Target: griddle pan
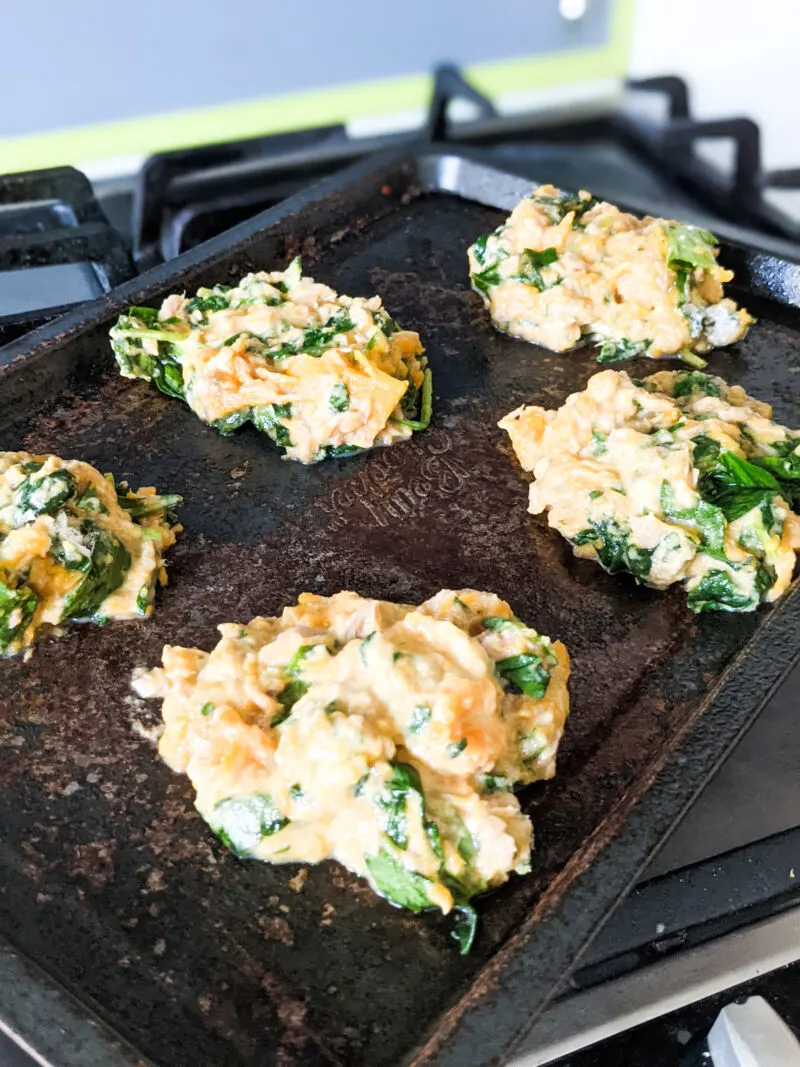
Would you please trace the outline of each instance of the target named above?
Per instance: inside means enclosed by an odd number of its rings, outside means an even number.
[[[473,1067],[501,1062],[574,967],[582,950],[791,664],[798,650],[800,607],[796,587],[777,605],[748,615],[691,615],[681,591],[654,592],[574,558],[562,538],[526,511],[527,485],[495,420],[525,400],[556,407],[597,369],[591,348],[563,357],[498,334],[468,283],[465,252],[476,236],[494,227],[530,184],[482,165],[477,157],[427,149],[424,153],[383,156],[352,168],[36,332],[0,352],[0,447],[80,457],[133,483],[184,494],[184,533],[171,554],[170,581],[151,620],[96,627],[79,625],[39,643],[31,660],[0,660],[0,935],[11,947],[0,959],[15,989],[0,992],[9,1026],[58,1064],[259,1065],[437,1065]],[[444,586],[494,590],[539,630],[566,643],[572,655],[572,709],[554,781],[523,790],[520,799],[537,832],[532,871],[479,900],[480,932],[471,955],[459,957],[445,918],[396,911],[335,863],[306,868],[242,862],[218,844],[194,811],[189,783],[160,763],[147,734],[159,711],[132,696],[128,681],[135,666],[157,664],[164,642],[212,647],[217,623],[278,613],[304,589],[329,594],[347,587],[368,596],[418,603]],[[283,462],[268,441],[249,429],[224,439],[151,385],[118,377],[106,333],[120,310],[214,282],[233,283],[250,270],[279,268],[300,252],[306,272],[351,295],[380,293],[393,317],[421,334],[434,373],[435,405],[431,429],[396,447],[309,467]],[[735,267],[739,296],[760,320],[742,344],[713,355],[709,368],[773,403],[778,421],[800,427],[800,266],[752,250],[724,245],[721,260]],[[655,371],[652,361],[637,361],[631,373]]]

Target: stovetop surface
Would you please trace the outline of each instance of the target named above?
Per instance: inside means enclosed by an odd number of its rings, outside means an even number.
[[[774,1009],[800,1040],[800,966],[784,968],[686,1007],[679,1012],[670,1014],[629,1030],[610,1041],[599,1044],[553,1062],[551,1067],[679,1067],[714,1067],[709,1055],[706,1038],[720,1011],[728,1005],[754,995],[762,996]]]
[[[800,687],[800,668],[796,667],[770,701],[665,844],[646,872],[645,877],[652,878],[721,854],[800,825],[800,733],[797,722]]]

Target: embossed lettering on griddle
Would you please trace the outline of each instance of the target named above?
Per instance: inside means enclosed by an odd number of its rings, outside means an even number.
[[[450,440],[427,437],[423,442],[410,442],[396,453],[388,452],[373,455],[366,466],[352,478],[332,489],[329,500],[316,504],[327,515],[330,530],[338,530],[353,521],[363,525],[365,511],[377,526],[386,527],[397,521],[406,521],[422,513],[429,496],[438,499],[455,495],[463,490],[469,477],[468,471],[453,454]],[[412,449],[419,459],[409,480],[408,453]]]

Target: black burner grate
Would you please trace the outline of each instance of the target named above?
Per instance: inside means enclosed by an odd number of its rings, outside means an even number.
[[[764,199],[765,187],[796,187],[800,172],[786,171],[767,176],[762,172],[759,129],[749,118],[735,118],[704,122],[691,118],[688,87],[679,77],[667,76],[630,82],[629,89],[665,97],[668,117],[664,123],[649,122],[614,111],[591,120],[543,121],[540,115],[501,117],[492,102],[472,87],[455,66],[443,65],[436,70],[428,116],[418,130],[354,140],[343,126],[332,126],[164,153],[150,157],[142,169],[133,194],[132,239],[135,258],[140,271],[171,258],[296,193],[314,181],[380,149],[399,144],[450,143],[482,147],[501,153],[524,173],[559,181],[567,188],[577,183],[570,178],[576,167],[563,157],[573,151],[599,157],[600,172],[614,170],[605,190],[595,181],[594,191],[635,205],[632,188],[650,195],[654,210],[680,212],[686,203],[698,205],[713,217],[752,227],[770,235],[800,238],[800,224]],[[730,177],[695,154],[696,143],[708,138],[733,140],[735,151],[734,173]],[[449,110],[455,100],[470,102],[477,116],[468,122],[453,123]]]
[[[135,272],[130,256],[119,234],[109,225],[86,177],[74,168],[64,167],[0,177],[0,345],[7,343],[29,330],[51,319],[76,303],[98,296],[133,276]]]

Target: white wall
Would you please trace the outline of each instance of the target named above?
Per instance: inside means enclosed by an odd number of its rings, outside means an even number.
[[[767,168],[800,166],[800,1],[792,0],[637,0],[634,38],[631,56],[631,76],[673,72],[686,78],[692,92],[692,107],[698,118],[713,118],[742,114],[754,119],[762,126],[764,162]]]

